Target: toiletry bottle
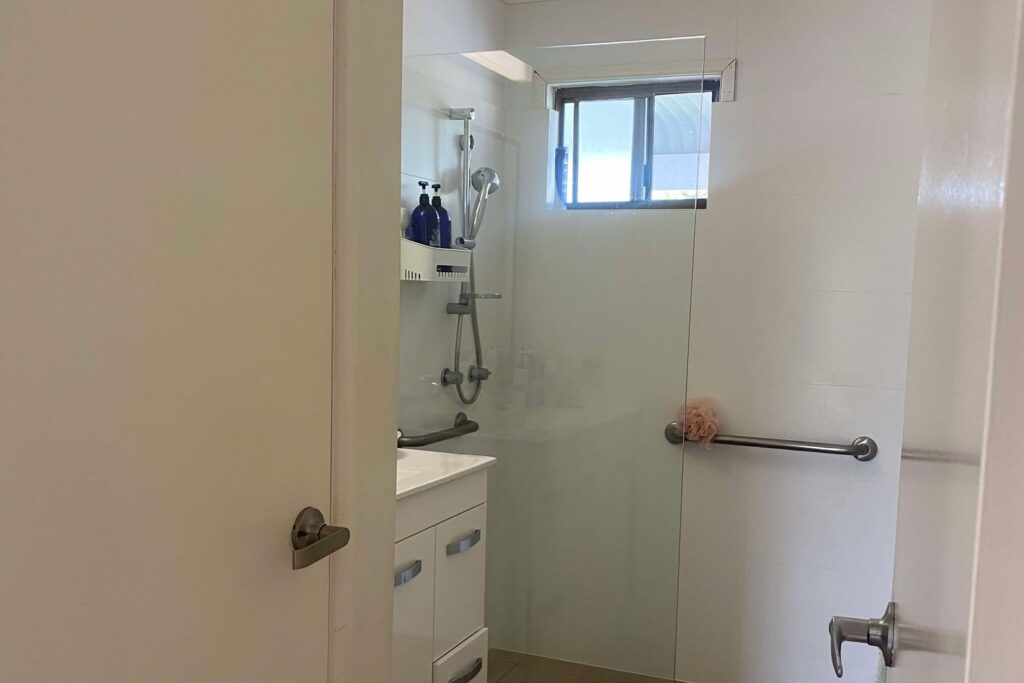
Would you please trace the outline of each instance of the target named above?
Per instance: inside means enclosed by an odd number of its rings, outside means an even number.
[[[438,215],[439,237],[438,243],[441,248],[451,248],[452,230],[452,223],[450,215],[446,209],[442,206],[440,192],[441,184],[433,184],[434,194],[432,201],[432,205]]]
[[[430,204],[430,198],[427,192],[428,181],[418,181],[422,191],[419,200],[419,205],[412,211],[411,224],[413,240],[425,245],[430,245],[432,236],[438,225],[438,213]]]

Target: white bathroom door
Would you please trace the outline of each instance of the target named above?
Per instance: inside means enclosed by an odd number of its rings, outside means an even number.
[[[314,505],[331,516],[333,1],[93,0],[57,3],[0,2],[0,465],[0,680],[11,683],[180,683],[323,683],[328,676],[329,562],[292,570],[290,530],[300,508]]]

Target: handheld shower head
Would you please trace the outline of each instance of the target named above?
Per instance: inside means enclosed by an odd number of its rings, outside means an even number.
[[[500,179],[494,169],[489,167],[481,167],[474,172],[471,177],[471,181],[473,188],[479,192],[483,191],[484,187],[488,188],[487,194],[491,194],[498,190],[500,185]]]
[[[472,186],[478,193],[472,213],[472,220],[468,236],[475,239],[481,227],[488,197],[500,188],[500,179],[495,170],[489,167],[482,167],[473,173],[471,179]]]

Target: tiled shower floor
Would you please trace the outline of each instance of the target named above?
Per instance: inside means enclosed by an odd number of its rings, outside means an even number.
[[[668,680],[614,671],[585,665],[495,649],[489,649],[488,683],[672,683]]]

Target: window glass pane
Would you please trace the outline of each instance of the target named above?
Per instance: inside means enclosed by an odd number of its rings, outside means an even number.
[[[712,93],[704,92],[661,95],[655,96],[652,185],[652,200],[676,200],[702,198],[707,198]]]
[[[565,183],[565,194],[562,198],[565,203],[571,203],[573,195],[574,181],[573,171],[574,167],[573,160],[574,126],[575,104],[568,101],[564,106],[564,115],[563,144],[565,148],[565,159],[564,163]]]
[[[577,202],[592,202],[630,201],[631,194],[634,99],[586,101],[579,103],[579,145]]]

